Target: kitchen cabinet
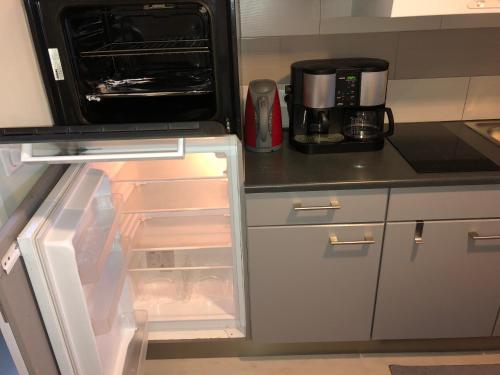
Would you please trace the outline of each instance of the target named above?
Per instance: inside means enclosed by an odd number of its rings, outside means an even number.
[[[367,222],[384,222],[387,204],[388,189],[371,189],[367,190],[341,190],[301,192],[264,193],[247,195],[247,225],[252,226],[281,225],[352,223]]]
[[[267,343],[452,338],[500,336],[500,319],[497,323],[500,301],[500,190],[498,185],[398,188],[382,189],[265,193],[247,195],[248,258],[251,329],[253,341]],[[335,237],[341,241],[365,241],[373,238],[373,243],[336,246],[329,243]],[[308,208],[304,212],[295,208]]]
[[[422,224],[411,222],[388,223],[386,228],[372,339],[378,340],[391,339],[447,338],[460,337],[480,337],[491,336],[494,328],[500,302],[500,284],[498,280],[500,273],[500,219],[482,219],[478,220],[427,221]],[[413,201],[416,207],[418,201]]]
[[[489,218],[496,218],[500,217],[500,185],[478,185],[476,186],[428,187],[406,188],[396,188],[391,190],[387,219],[389,222],[398,221],[460,219]]]
[[[252,337],[255,342],[280,343],[369,340],[370,336],[383,231],[383,223],[370,224],[282,226],[278,227],[253,227],[248,229],[248,251]]]
[[[500,12],[500,7],[497,0],[421,0],[417,1],[413,0],[353,0],[352,5],[352,16],[359,16],[386,17],[408,17],[456,14],[471,14],[494,13]]]

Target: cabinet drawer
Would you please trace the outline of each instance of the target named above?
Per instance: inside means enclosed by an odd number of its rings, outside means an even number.
[[[350,190],[328,191],[250,194],[246,196],[247,216],[247,226],[287,225],[310,224],[350,223],[363,222],[384,222],[388,192],[388,189],[375,189],[373,190]]]
[[[383,231],[383,224],[352,224],[348,225],[270,227],[248,228],[249,283],[252,335],[254,342],[277,343],[369,340],[371,328]],[[337,244],[333,246],[330,242],[335,235]]]
[[[482,185],[478,186],[409,188],[391,189],[388,212],[388,221],[423,220],[456,219],[481,218],[496,218],[500,217],[500,185]]]

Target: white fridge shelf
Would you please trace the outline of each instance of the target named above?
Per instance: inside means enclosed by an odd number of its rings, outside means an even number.
[[[219,269],[210,269],[163,271],[150,270],[149,272],[130,272],[135,297],[134,308],[147,310],[151,321],[158,321],[169,322],[195,320],[221,320],[234,319],[235,313],[235,305],[233,281],[233,269],[229,268]]]
[[[227,159],[224,154],[221,158],[214,153],[199,153],[197,154],[187,154],[184,158],[179,160],[164,160],[132,161],[126,162],[116,175],[112,177],[113,182],[138,182],[157,181],[180,180],[200,179],[221,178],[226,177],[227,163]]]
[[[137,250],[131,254],[131,259],[129,263],[129,271],[144,272],[162,270],[168,271],[181,270],[208,269],[230,269],[234,266],[232,247],[224,248],[198,249],[186,249],[182,251],[173,250],[151,251],[142,252]]]
[[[231,233],[231,221],[229,215],[210,215],[198,216],[190,215],[188,216],[158,217],[152,217],[142,221],[133,239],[132,247],[132,251],[152,251],[226,248],[232,246]]]
[[[221,209],[229,209],[229,203],[228,180],[224,177],[223,179],[168,181],[169,182],[137,183],[133,191],[127,199],[123,212],[128,214],[161,212],[194,210]]]

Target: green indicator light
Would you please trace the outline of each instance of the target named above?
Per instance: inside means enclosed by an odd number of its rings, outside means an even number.
[[[352,76],[347,76],[347,80],[350,81],[354,81],[356,80],[356,76],[350,75]]]

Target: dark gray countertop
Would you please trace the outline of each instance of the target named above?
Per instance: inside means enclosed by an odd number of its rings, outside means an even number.
[[[246,193],[340,189],[396,187],[437,186],[491,184],[500,184],[500,172],[427,173],[423,174],[417,174],[393,146],[387,140],[383,150],[373,152],[339,153],[308,155],[299,152],[290,147],[287,141],[289,135],[285,132],[285,142],[281,150],[273,153],[257,153],[245,152],[245,189]],[[458,135],[472,146],[495,162],[500,165],[500,147],[489,141],[467,127],[461,122],[443,123],[447,128]]]

